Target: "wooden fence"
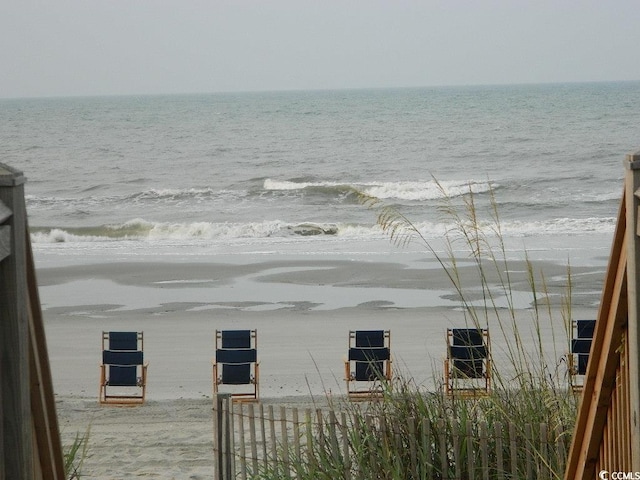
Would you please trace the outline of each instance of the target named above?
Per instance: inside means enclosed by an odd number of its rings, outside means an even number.
[[[523,431],[513,422],[486,424],[458,419],[456,429],[442,419],[412,418],[404,425],[391,424],[382,416],[374,416],[352,408],[340,412],[333,409],[304,409],[232,403],[228,395],[219,395],[214,400],[214,451],[216,479],[288,478],[293,479],[368,479],[375,478],[396,479],[551,479],[562,478],[567,457],[568,443],[565,432],[549,430],[545,424],[525,425]]]

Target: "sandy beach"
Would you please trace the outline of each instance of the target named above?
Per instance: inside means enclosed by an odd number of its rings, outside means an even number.
[[[260,389],[262,402],[304,406],[344,395],[343,370],[349,329],[390,329],[394,370],[426,391],[434,389],[442,374],[446,328],[465,325],[466,320],[442,272],[421,257],[402,263],[333,259],[282,258],[277,261],[212,262],[144,261],[56,265],[48,261],[37,271],[63,444],[71,444],[76,435],[89,431],[88,449],[83,471],[87,478],[104,479],[136,478],[181,479],[211,478],[213,473],[212,444],[212,365],[215,329],[255,328],[258,332],[258,351],[261,373]],[[101,407],[97,403],[101,332],[105,330],[144,330],[146,359],[149,363],[146,405],[130,408]],[[543,271],[553,306],[551,321],[544,313],[539,328],[549,355],[560,355],[567,350],[559,308],[567,268],[548,262],[538,262],[535,269]],[[572,267],[575,276],[573,318],[595,318],[604,267]],[[518,326],[535,351],[533,315],[524,265],[511,263],[513,286],[518,305]],[[491,342],[496,359],[504,355],[504,342],[496,328]],[[473,282],[473,266],[461,266],[461,274]]]

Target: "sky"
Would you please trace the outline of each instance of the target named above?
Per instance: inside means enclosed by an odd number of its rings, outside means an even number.
[[[230,0],[9,0],[0,3],[0,98],[292,90],[609,81],[618,80],[640,80],[640,1],[634,0]]]

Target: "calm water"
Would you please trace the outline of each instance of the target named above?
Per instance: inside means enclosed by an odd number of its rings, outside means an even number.
[[[85,250],[108,256],[134,251],[231,251],[241,245],[266,251],[284,246],[304,252],[381,249],[375,214],[358,203],[354,189],[380,199],[406,214],[427,238],[439,239],[451,223],[441,212],[443,190],[456,202],[471,188],[479,205],[487,204],[492,188],[498,203],[504,235],[543,249],[569,244],[579,248],[591,241],[600,248],[608,248],[622,189],[623,155],[640,148],[640,82],[618,83],[227,94],[160,96],[0,100],[0,161],[24,171],[27,178],[27,204],[36,252],[53,252],[67,256]]]

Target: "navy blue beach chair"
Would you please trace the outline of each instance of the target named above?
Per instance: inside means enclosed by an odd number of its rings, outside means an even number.
[[[347,386],[347,393],[350,400],[366,400],[382,396],[385,388],[390,386],[392,378],[392,363],[390,351],[390,330],[365,330],[363,331],[349,331],[349,340],[348,356],[345,362],[345,378]]]
[[[463,329],[447,329],[447,355],[444,366],[445,386],[446,394],[450,396],[477,396],[486,395],[490,392],[491,384],[490,343],[488,329],[467,328]]]
[[[144,403],[146,391],[147,364],[144,363],[144,348],[143,332],[102,332],[102,362],[100,366],[100,379],[99,400],[101,404],[135,405]]]
[[[592,341],[594,333],[596,320],[577,320],[573,322],[573,334],[571,342],[571,351],[568,357],[570,383],[573,391],[577,393],[582,390],[584,377],[586,373]]]
[[[216,330],[216,355],[213,365],[213,388],[214,394],[218,394],[220,385],[226,385],[230,387],[233,401],[259,401],[259,364],[257,360],[257,330]],[[242,385],[249,388],[240,388]]]

